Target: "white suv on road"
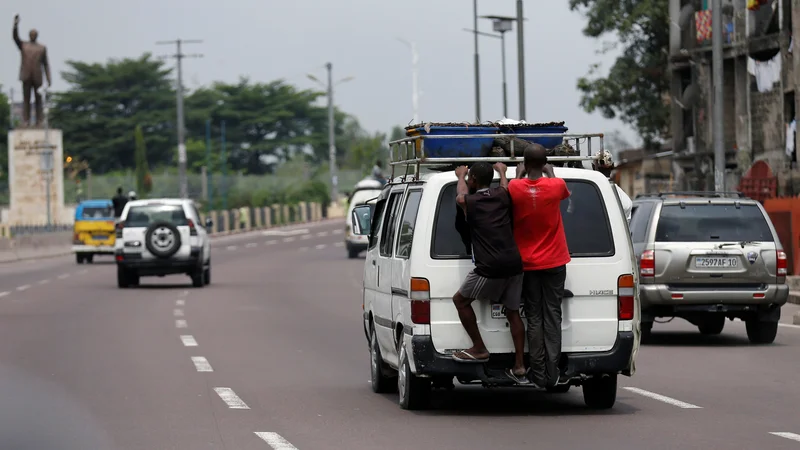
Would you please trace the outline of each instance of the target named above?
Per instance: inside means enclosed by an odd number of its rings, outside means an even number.
[[[515,385],[503,372],[513,363],[513,344],[502,306],[473,302],[482,336],[491,354],[490,362],[483,364],[467,364],[452,360],[451,353],[473,345],[460,322],[452,298],[467,274],[474,267],[467,249],[468,236],[462,234],[466,225],[457,213],[456,196],[457,179],[453,171],[416,176],[407,181],[397,178],[384,188],[371,215],[369,206],[356,206],[351,217],[354,233],[369,236],[363,283],[363,324],[370,351],[372,388],[376,392],[399,391],[400,405],[406,409],[425,407],[432,387],[451,388],[455,377],[462,384],[478,383],[488,387]],[[626,219],[614,185],[599,172],[584,169],[556,168],[555,174],[566,181],[572,196],[561,204],[565,230],[572,259],[568,265],[563,304],[561,373],[569,384],[551,390],[565,392],[572,385],[582,385],[586,405],[596,408],[610,408],[615,404],[618,374],[632,376],[640,339],[640,317],[638,273]],[[510,167],[508,177],[513,178],[516,171]]]
[[[193,286],[200,287],[209,284],[211,275],[209,238],[206,228],[212,225],[209,218],[204,227],[199,225],[200,215],[193,201],[178,199],[151,199],[131,201],[127,203],[117,224],[115,247],[118,287],[123,288],[139,285],[140,276],[162,276],[172,274],[185,274],[191,277]]]

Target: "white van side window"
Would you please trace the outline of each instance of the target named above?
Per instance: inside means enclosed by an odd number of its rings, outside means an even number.
[[[394,242],[398,213],[400,208],[403,192],[398,192],[391,194],[386,206],[386,216],[383,223],[383,229],[381,230],[380,247],[380,255],[386,257],[391,256],[392,246]]]
[[[409,192],[406,198],[405,207],[400,225],[399,236],[395,253],[396,257],[406,259],[410,256],[414,230],[419,207],[422,194],[422,190],[414,190]]]

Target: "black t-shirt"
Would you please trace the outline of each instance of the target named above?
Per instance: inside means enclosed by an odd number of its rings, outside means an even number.
[[[479,275],[489,278],[503,278],[521,274],[523,269],[521,258],[514,238],[511,211],[511,199],[507,190],[500,186],[481,190],[473,194],[466,195],[466,215],[470,230],[473,255],[476,267],[475,272]]]
[[[124,195],[118,195],[112,198],[114,210],[115,217],[120,217],[125,206],[128,200]]]

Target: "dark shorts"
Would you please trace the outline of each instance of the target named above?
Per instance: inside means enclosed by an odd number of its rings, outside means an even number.
[[[492,303],[502,303],[507,310],[516,311],[520,309],[522,293],[523,279],[523,275],[521,274],[505,278],[487,278],[477,274],[473,270],[467,276],[459,289],[459,293],[464,297],[468,299],[475,299],[485,301]]]

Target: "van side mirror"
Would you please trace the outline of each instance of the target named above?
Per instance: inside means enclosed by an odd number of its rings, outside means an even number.
[[[368,205],[361,205],[354,208],[351,215],[352,227],[352,234],[359,236],[369,236],[371,224],[372,208]]]

